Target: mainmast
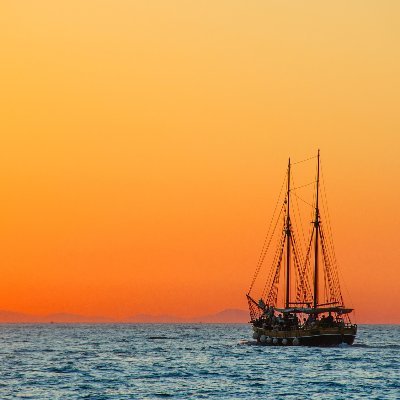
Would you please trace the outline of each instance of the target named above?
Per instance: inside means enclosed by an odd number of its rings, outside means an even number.
[[[288,171],[287,194],[287,208],[286,231],[287,246],[286,269],[286,296],[285,307],[289,309],[290,295],[290,237],[291,233],[290,228],[290,170],[291,166],[289,157],[288,167]]]
[[[319,185],[320,163],[320,151],[318,148],[317,165],[317,169],[316,192],[316,198],[315,219],[314,223],[315,229],[315,250],[314,273],[314,308],[316,308],[318,304],[318,260],[319,242],[318,244],[319,238],[319,228],[320,224],[319,217]]]

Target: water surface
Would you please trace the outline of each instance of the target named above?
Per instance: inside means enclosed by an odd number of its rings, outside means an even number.
[[[400,399],[400,326],[375,326],[369,325],[359,326],[359,332],[354,345],[329,348],[256,346],[251,339],[251,327],[247,325],[182,325],[178,324],[158,325],[121,324],[109,325],[69,325],[50,324],[46,325],[0,325],[0,399],[152,399],[163,398],[200,399],[322,399]]]

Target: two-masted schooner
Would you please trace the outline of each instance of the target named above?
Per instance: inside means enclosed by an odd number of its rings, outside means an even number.
[[[280,212],[278,201],[263,248],[247,296],[254,339],[263,344],[282,345],[331,346],[343,343],[352,344],[357,331],[357,325],[350,323],[350,313],[354,310],[345,307],[340,285],[338,267],[334,250],[325,196],[321,196],[320,153],[318,149],[317,161],[316,178],[311,184],[315,187],[313,199],[310,203],[297,194],[297,188],[292,186],[291,167],[298,164],[289,161],[285,181],[286,192],[282,197]],[[298,211],[298,205],[292,209],[292,202],[297,203],[299,199],[310,208],[313,221],[310,225],[308,238],[304,234],[304,230],[300,233],[294,222],[301,220],[301,215]],[[275,244],[266,276],[263,280],[263,289],[258,298],[255,292],[255,284],[260,276],[260,272],[276,236]],[[321,209],[326,212],[321,219]],[[303,244],[301,244],[301,235],[303,235]]]

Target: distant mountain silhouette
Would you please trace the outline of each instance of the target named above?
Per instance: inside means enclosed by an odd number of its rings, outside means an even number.
[[[78,314],[60,313],[55,313],[44,315],[38,315],[15,312],[3,310],[0,310],[0,323],[111,323],[115,322],[138,323],[247,323],[249,318],[247,311],[236,309],[227,309],[217,313],[198,317],[184,318],[172,315],[159,315],[137,314],[122,320],[115,320],[101,316],[87,316]]]
[[[53,314],[49,314],[45,316],[46,322],[67,323],[99,323],[116,322],[112,319],[101,316],[87,316],[78,314],[60,313],[55,313]]]
[[[0,310],[0,322],[7,323],[8,323],[31,322],[29,323],[37,322],[38,317],[34,315],[15,312],[3,310]]]
[[[98,323],[115,322],[111,319],[100,316],[86,316],[77,314],[61,313],[56,313],[44,315],[39,315],[29,314],[14,312],[10,311],[0,310],[0,323],[49,323],[53,322],[56,323]]]
[[[133,316],[128,319],[129,322],[144,323],[247,323],[249,319],[248,312],[243,310],[237,309],[227,309],[222,311],[215,314],[211,314],[198,317],[184,318],[171,315],[159,315],[137,314]]]
[[[141,314],[137,314],[127,319],[128,322],[139,323],[183,323],[187,322],[187,320],[183,318],[171,315],[161,315]]]
[[[215,314],[206,315],[201,317],[191,319],[193,322],[214,323],[247,323],[249,320],[249,315],[248,311],[237,309],[227,309],[222,311]]]

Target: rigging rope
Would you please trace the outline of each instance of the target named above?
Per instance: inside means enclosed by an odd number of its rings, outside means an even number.
[[[293,194],[296,198],[301,200],[302,201],[306,204],[313,208],[315,207],[310,203],[309,203],[303,199],[294,192],[293,193]]]
[[[277,218],[277,220],[270,236],[270,230],[273,222],[280,199],[282,192],[286,179],[284,179],[278,196],[277,202],[276,202],[272,217],[270,221],[267,233],[265,237],[260,255],[258,261],[254,275],[249,289],[248,294],[250,293],[253,287],[259,273],[267,252],[271,243],[277,225],[279,221],[280,216],[284,207],[284,203],[282,206]],[[269,235],[270,240],[268,242]],[[287,171],[286,174],[287,177]]]
[[[307,291],[307,282],[305,281],[303,272],[301,267],[303,263],[301,255],[299,257],[298,250],[298,249],[296,245],[296,241],[294,236],[293,234],[291,238],[296,268],[295,267],[296,276],[299,281],[299,283],[296,287],[296,302],[300,302],[302,298],[302,295],[304,300],[307,299],[307,295],[309,291],[308,289]]]
[[[294,215],[296,222],[296,226],[298,225],[300,227],[302,243],[302,246],[298,247],[296,243],[296,236],[294,228],[291,239],[295,262],[295,277],[299,282],[295,281],[296,293],[296,301],[300,301],[302,293],[305,300],[307,297],[307,286],[306,284],[302,266],[305,261],[302,250],[300,251],[301,248],[306,249],[306,244],[307,246],[304,230],[303,222],[302,218],[298,199],[303,200],[306,204],[311,205],[306,202],[293,190],[296,200],[296,206],[295,210]],[[300,222],[301,223],[297,224],[297,215]],[[294,179],[293,179],[293,183],[295,186]]]
[[[281,252],[284,246],[285,242],[285,233],[283,228],[282,230],[281,237],[278,243],[279,244],[276,248],[274,257],[272,261],[272,266],[276,265],[280,256],[280,252]],[[264,286],[263,290],[261,294],[261,298],[264,298],[266,294],[268,288],[272,287],[272,283],[274,272],[274,268],[270,268],[269,271],[268,277],[264,285]]]
[[[298,161],[291,164],[292,165],[300,164],[301,163],[317,158],[317,156],[312,156],[312,157]]]
[[[316,183],[316,179],[315,181],[310,182],[306,184],[302,185],[301,186],[292,188],[291,191],[293,191],[297,189],[303,188],[304,187],[309,186]]]
[[[333,240],[333,233],[331,224],[331,220],[328,206],[326,185],[323,173],[322,163],[321,165],[321,172],[323,187],[324,201],[323,203],[325,211],[328,217],[327,221],[328,231],[328,236],[330,240],[328,240],[328,244],[330,249],[330,253],[334,263],[335,267],[335,278],[338,283],[340,292],[340,297],[343,305],[343,299],[342,294],[340,288],[340,281],[342,282],[349,297],[350,295],[345,282],[341,273],[336,256]]]
[[[296,210],[298,214],[300,222],[300,228],[302,235],[303,243],[304,249],[306,245],[306,239],[305,239],[303,223],[300,210],[298,199],[300,198],[302,200],[296,193],[297,192],[293,192],[296,198],[296,206],[297,206]],[[295,184],[294,181],[294,176],[293,179],[293,184]],[[296,220],[296,213],[294,213],[295,217]],[[293,177],[293,174],[292,175]]]

